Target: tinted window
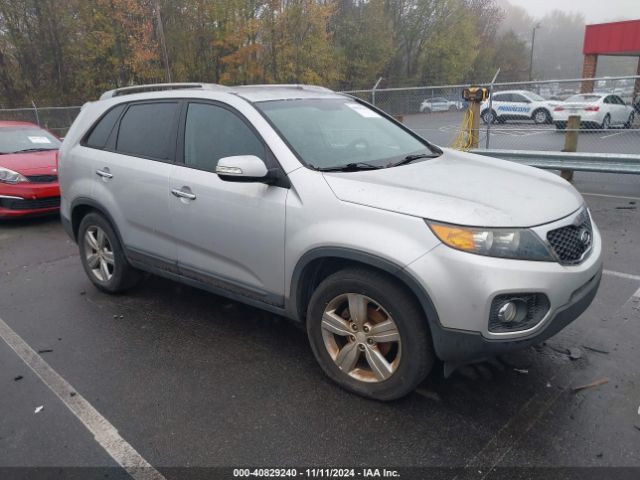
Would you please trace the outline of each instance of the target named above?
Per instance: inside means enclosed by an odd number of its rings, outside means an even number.
[[[604,103],[607,104],[611,104],[615,103],[612,99],[612,97],[611,96],[607,96],[604,100]]]
[[[622,105],[626,105],[626,104],[620,97],[616,96],[614,96],[615,101],[619,104]]]
[[[110,110],[107,114],[102,117],[95,126],[87,138],[86,142],[86,146],[97,148],[104,148],[116,122],[126,105],[118,105]]]
[[[493,101],[500,102],[511,102],[511,95],[509,94],[495,94],[493,97]]]
[[[177,105],[177,103],[151,103],[147,104],[132,104],[125,113],[120,123],[116,148],[117,152],[165,160],[170,158],[172,133]]]
[[[185,130],[185,165],[191,167],[214,172],[219,159],[224,157],[240,155],[254,155],[265,160],[265,149],[262,143],[249,127],[234,113],[224,108],[213,105],[193,103],[188,106]]]
[[[530,102],[527,98],[522,95],[518,94],[512,94],[511,97],[511,101],[515,102],[524,103],[530,103]]]

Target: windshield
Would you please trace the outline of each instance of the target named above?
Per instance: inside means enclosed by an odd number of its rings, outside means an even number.
[[[304,163],[310,167],[320,169],[341,167],[356,163],[383,167],[399,161],[410,155],[433,154],[426,141],[421,141],[398,126],[366,106],[347,98],[336,99],[307,99],[271,101],[258,103],[257,107],[263,112]]]
[[[0,153],[4,154],[25,151],[54,150],[58,149],[62,143],[58,139],[48,132],[36,127],[0,127]]]
[[[574,95],[570,97],[569,97],[564,101],[567,102],[577,102],[579,103],[594,102],[600,99],[602,97],[599,95]]]

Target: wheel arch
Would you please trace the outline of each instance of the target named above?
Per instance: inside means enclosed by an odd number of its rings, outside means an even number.
[[[120,233],[112,217],[104,207],[98,202],[92,199],[83,197],[77,199],[72,202],[70,211],[71,213],[71,231],[73,235],[73,238],[77,243],[78,239],[78,231],[83,218],[88,214],[92,212],[100,213],[110,224],[118,238],[120,245],[124,246]]]
[[[306,307],[313,292],[319,283],[330,274],[345,268],[358,266],[379,271],[399,281],[412,295],[421,307],[433,338],[434,331],[440,324],[436,309],[430,297],[418,281],[401,266],[387,259],[369,253],[342,247],[320,247],[306,253],[298,260],[293,272],[287,309],[292,317],[302,322],[306,322]]]

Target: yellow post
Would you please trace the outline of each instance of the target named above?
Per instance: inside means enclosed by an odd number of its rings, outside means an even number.
[[[580,116],[575,115],[571,115],[568,119],[566,127],[565,138],[565,143],[563,152],[577,152],[578,136],[580,125]],[[561,170],[561,177],[570,182],[573,180],[573,171],[569,170]]]
[[[479,131],[480,109],[480,102],[474,100],[470,102],[470,107],[472,115],[472,123],[470,145],[470,149],[476,149],[479,147],[480,129]]]

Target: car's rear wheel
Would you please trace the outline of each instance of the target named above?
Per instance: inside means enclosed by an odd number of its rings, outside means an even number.
[[[602,123],[599,127],[603,130],[608,130],[610,127],[610,117],[608,113],[603,119]]]
[[[533,119],[535,124],[546,124],[551,123],[551,117],[548,111],[543,109],[537,109],[533,114]]]
[[[312,349],[319,364],[327,375],[344,388],[363,396],[379,400],[391,400],[399,398],[412,391],[426,376],[433,366],[434,356],[428,327],[420,306],[408,292],[384,274],[371,270],[354,268],[337,272],[323,280],[313,294],[309,304],[307,316],[307,329]]]
[[[117,293],[133,286],[140,280],[141,276],[139,271],[130,266],[125,256],[117,236],[109,222],[101,215],[97,213],[89,213],[81,221],[78,233],[78,242],[81,260],[86,273],[97,288],[108,293]]]
[[[562,122],[558,121],[559,122],[555,122],[555,126],[557,130],[565,130],[566,126],[566,122]]]

